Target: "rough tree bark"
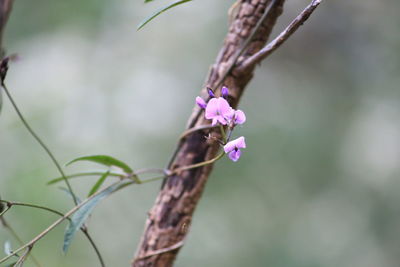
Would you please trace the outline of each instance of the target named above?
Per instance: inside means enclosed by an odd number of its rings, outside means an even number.
[[[192,215],[201,196],[205,185],[212,169],[212,164],[202,167],[183,171],[166,179],[163,184],[155,203],[148,216],[143,234],[134,259],[132,263],[132,267],[148,267],[152,266],[163,267],[172,266],[177,254],[185,239],[192,221]],[[264,48],[277,19],[282,12],[284,0],[238,0],[235,14],[232,19],[227,36],[214,64],[211,69],[202,92],[203,97],[207,96],[206,86],[219,91],[222,84],[230,88],[228,100],[232,107],[236,107],[247,84],[252,78],[256,61],[246,64],[246,60],[250,59]],[[203,138],[211,132],[215,135],[219,134],[217,129],[194,131],[180,140],[178,147],[168,167],[170,171],[181,167],[205,161],[214,158],[219,148],[219,143]],[[201,114],[201,109],[195,107],[187,125],[187,129],[210,124]],[[314,0],[309,6],[304,18],[297,21],[296,27],[300,26],[308,17],[321,0]],[[281,37],[277,42],[283,42]],[[289,35],[294,31],[288,30]]]

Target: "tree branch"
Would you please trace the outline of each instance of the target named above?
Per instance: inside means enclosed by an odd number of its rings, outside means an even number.
[[[153,207],[146,222],[145,229],[132,264],[133,267],[154,266],[172,266],[175,258],[187,235],[191,222],[193,213],[202,194],[205,184],[212,169],[212,164],[174,173],[165,180]],[[210,72],[203,88],[203,95],[207,94],[206,87],[210,87],[217,91],[221,85],[226,85],[230,90],[229,101],[231,106],[235,108],[246,86],[253,76],[252,69],[239,73],[235,70],[238,64],[261,49],[265,44],[277,19],[282,12],[283,0],[239,0],[238,11],[233,19],[224,43]],[[205,125],[209,125],[209,121],[205,120],[200,109],[196,106],[187,124],[189,129],[196,129],[196,131],[187,131],[180,141],[168,167],[171,171],[178,170],[183,166],[198,166],[195,164],[214,159],[219,148],[219,144],[203,137],[209,132],[216,136],[220,135],[219,129],[201,129]]]
[[[286,29],[282,32],[272,41],[262,49],[256,53],[245,60],[237,69],[238,72],[242,72],[248,69],[254,67],[258,63],[259,63],[267,57],[278,48],[305,22],[317,7],[323,0],[313,0],[292,22],[288,25]]]

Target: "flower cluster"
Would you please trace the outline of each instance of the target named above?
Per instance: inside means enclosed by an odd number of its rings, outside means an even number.
[[[230,141],[229,140],[231,133],[236,125],[242,124],[246,121],[246,117],[244,112],[240,110],[236,110],[232,108],[229,104],[227,100],[229,93],[228,88],[224,86],[221,90],[221,97],[216,97],[213,91],[208,87],[208,93],[211,99],[206,104],[206,101],[200,97],[196,97],[196,102],[199,107],[205,110],[205,118],[211,120],[212,120],[212,126],[216,126],[218,124],[225,126],[228,126],[228,130],[230,131],[228,135],[228,140],[224,140],[224,150],[228,155],[231,160],[236,162],[240,158],[241,154],[240,148],[246,148],[245,138],[242,136],[234,140]]]

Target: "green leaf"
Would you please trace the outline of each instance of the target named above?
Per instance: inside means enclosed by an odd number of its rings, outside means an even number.
[[[99,171],[94,171],[92,172],[88,172],[78,173],[66,176],[67,179],[77,178],[85,176],[96,176],[101,175],[105,172]],[[64,179],[63,177],[57,177],[47,182],[47,185],[51,185],[65,180]],[[121,177],[125,176],[123,174],[110,172],[109,175],[110,176],[117,177]]]
[[[170,4],[156,12],[152,15],[146,19],[141,23],[140,24],[137,28],[137,30],[139,30],[145,26],[148,23],[156,17],[162,13],[174,7],[190,1],[193,1],[191,0],[180,0],[175,2],[171,4]]]
[[[145,0],[144,3],[148,3],[154,1],[152,0]]]
[[[64,235],[63,252],[66,253],[76,232],[80,229],[87,219],[93,210],[99,202],[99,201],[103,199],[116,190],[121,184],[116,184],[108,188],[95,196],[86,203],[76,211],[72,217]]]
[[[104,182],[107,177],[109,176],[110,172],[111,171],[108,171],[104,173],[98,180],[91,189],[88,195],[88,197],[89,197],[95,193],[101,186]]]
[[[104,165],[109,167],[113,166],[118,167],[124,170],[125,173],[129,174],[133,173],[133,170],[125,163],[117,159],[107,155],[93,155],[91,156],[86,156],[77,158],[71,161],[66,164],[67,166],[75,162],[82,161],[89,161]]]

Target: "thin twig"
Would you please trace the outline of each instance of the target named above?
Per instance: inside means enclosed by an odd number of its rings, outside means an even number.
[[[7,209],[5,211],[9,209],[13,206],[22,206],[45,210],[63,217],[64,215],[63,213],[58,211],[54,209],[43,206],[27,203],[17,202],[13,202],[5,200],[0,200],[1,203],[6,203],[7,205],[6,204]],[[91,244],[96,253],[102,267],[106,266],[105,265],[104,260],[98,248],[93,239],[89,234],[87,228],[81,227],[80,231],[81,230]],[[13,230],[9,224],[4,221],[3,226],[8,227],[10,231],[21,245],[23,245],[23,241],[18,237],[17,233]],[[34,261],[36,261],[33,256],[34,255],[30,255]],[[71,221],[71,220],[68,216],[67,220]],[[4,220],[4,217],[0,219]]]
[[[2,216],[12,207],[8,205],[2,210],[4,211],[0,212],[0,218],[2,218]]]
[[[33,245],[27,247],[25,252],[24,253],[18,260],[14,265],[14,267],[22,267],[24,262],[28,256],[33,247]]]
[[[4,90],[12,105],[21,121],[25,127],[32,136],[46,152],[52,161],[63,178],[73,198],[75,205],[79,204],[78,203],[76,196],[74,193],[70,183],[69,182],[65,174],[57,160],[51,151],[47,146],[35,132],[28,123],[25,119],[18,107],[16,103],[10,93],[7,87],[4,82],[2,80],[1,85]]]
[[[18,244],[22,246],[24,244],[22,240],[17,233],[12,227],[5,219],[5,218],[0,216],[0,220],[2,224],[10,233],[14,238],[16,241],[17,239]],[[42,266],[33,254],[31,252],[30,256],[34,264],[38,267],[42,267]]]
[[[199,126],[190,128],[185,131],[180,135],[179,139],[182,139],[194,132],[206,129],[209,129],[218,127],[219,126],[205,125],[201,125]]]
[[[288,25],[286,29],[279,34],[274,40],[269,43],[263,48],[256,53],[245,60],[243,62],[240,66],[237,67],[237,71],[243,71],[247,69],[252,67],[267,57],[284,43],[302,24],[306,21],[321,2],[323,0],[313,0],[292,22]]]
[[[122,182],[118,181],[98,191],[94,194],[80,203],[76,206],[75,206],[52,224],[26,244],[22,246],[9,255],[1,259],[0,258],[0,263],[2,263],[14,255],[20,252],[30,246],[33,245],[40,240],[45,236],[52,230],[62,222],[73,214],[89,201],[98,195],[112,187],[117,185],[118,184]]]
[[[81,230],[87,238],[91,244],[99,260],[102,267],[104,267],[106,266],[103,258],[96,244],[91,236],[89,235],[88,230],[89,229],[85,228],[81,227]]]
[[[3,88],[7,96],[15,110],[18,116],[25,127],[32,136],[46,152],[52,161],[63,178],[73,198],[75,206],[79,205],[78,204],[78,200],[61,166],[51,151],[47,146],[30,126],[22,114],[4,82],[5,75],[7,71],[8,58],[6,62],[3,60],[2,64],[6,64],[6,69],[4,73],[2,73],[1,87]],[[97,246],[93,242],[92,238],[89,240],[97,254],[99,255]],[[102,257],[99,257],[100,262],[103,263]]]

